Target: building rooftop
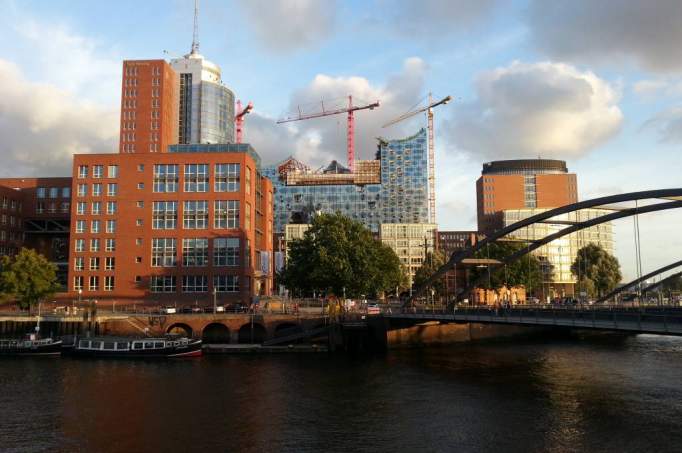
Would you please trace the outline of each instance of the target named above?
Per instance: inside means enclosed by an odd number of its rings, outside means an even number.
[[[199,153],[203,152],[220,153],[247,153],[253,158],[259,169],[261,165],[261,159],[257,152],[253,148],[250,144],[242,143],[229,143],[227,144],[179,144],[169,145],[168,150],[169,153]]]
[[[502,174],[540,173],[567,173],[568,171],[565,161],[561,160],[543,159],[516,159],[512,160],[503,160],[488,162],[483,164],[482,175]]]

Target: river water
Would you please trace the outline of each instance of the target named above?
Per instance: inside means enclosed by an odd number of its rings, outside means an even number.
[[[26,358],[0,359],[0,452],[60,451],[72,452],[202,451],[269,452],[390,452],[431,451],[557,452],[576,451],[653,452],[682,451],[682,338],[648,336],[626,337],[607,336],[567,339],[511,341],[460,345],[448,348],[394,351],[382,356],[362,357],[320,354],[204,357],[200,359],[149,362]]]

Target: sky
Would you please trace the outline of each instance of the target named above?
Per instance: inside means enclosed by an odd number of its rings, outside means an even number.
[[[244,102],[253,101],[255,110],[245,121],[245,140],[253,145],[267,166],[292,155],[317,167],[335,158],[345,162],[346,120],[341,116],[277,125],[276,120],[297,109],[314,112],[323,98],[330,107],[352,94],[357,103],[380,101],[380,109],[356,112],[356,158],[373,158],[377,137],[398,138],[411,135],[427,124],[423,114],[385,129],[381,125],[419,105],[430,91],[436,98],[452,95],[454,101],[435,110],[437,218],[441,230],[476,229],[475,183],[484,161],[540,157],[566,160],[570,171],[577,173],[580,199],[640,190],[682,186],[682,2],[675,0],[622,0],[551,2],[540,0],[252,0],[246,1],[200,0],[199,52],[222,68],[223,82]],[[188,53],[192,42],[193,0],[163,0],[94,2],[81,0],[0,0],[0,177],[70,175],[72,153],[116,152],[118,139],[121,65],[123,59],[168,59]],[[639,216],[642,264],[644,273],[680,259],[682,252],[682,212],[671,211]],[[636,277],[633,219],[614,222],[616,250],[626,280]]]

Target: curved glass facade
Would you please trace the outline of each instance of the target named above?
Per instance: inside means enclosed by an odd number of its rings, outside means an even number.
[[[234,94],[226,87],[216,83],[201,81],[201,90],[200,136],[199,143],[230,143],[234,142]]]

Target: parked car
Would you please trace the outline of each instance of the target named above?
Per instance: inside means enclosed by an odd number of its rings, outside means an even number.
[[[175,314],[177,313],[177,309],[175,307],[171,306],[169,306],[161,308],[161,313],[166,314]]]
[[[367,314],[380,314],[381,311],[379,305],[375,303],[371,303],[367,305]]]

